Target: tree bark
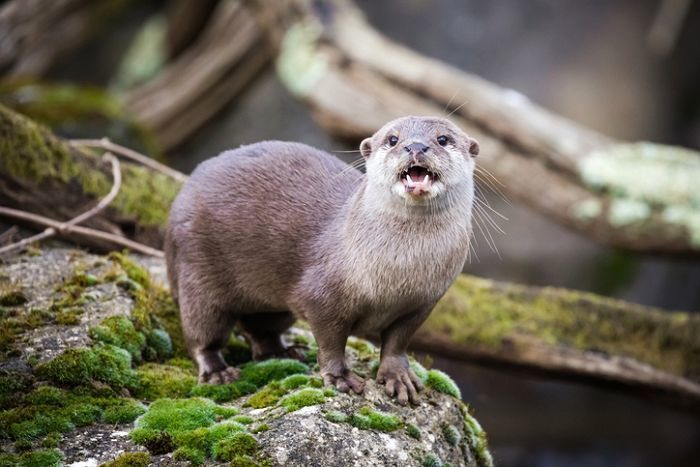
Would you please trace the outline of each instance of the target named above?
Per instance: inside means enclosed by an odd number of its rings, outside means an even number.
[[[112,184],[109,164],[101,160],[97,154],[84,151],[70,145],[43,127],[0,105],[0,205],[20,209],[39,214],[61,221],[69,220],[82,212],[107,194]],[[170,204],[179,190],[181,183],[157,171],[124,161],[121,165],[123,182],[119,194],[109,207],[84,225],[120,235],[124,235],[148,245],[158,247],[162,244],[163,230]],[[91,246],[103,249],[112,246],[101,242],[87,243]]]
[[[369,25],[350,0],[289,0],[271,3],[259,0],[246,0],[278,51],[277,72],[288,89],[309,105],[319,123],[333,135],[359,141],[392,119],[405,115],[447,115],[457,124],[481,143],[481,156],[478,160],[481,178],[496,177],[507,194],[559,222],[604,244],[632,251],[678,255],[698,255],[700,251],[700,222],[688,220],[700,218],[691,178],[700,176],[700,155],[696,152],[647,143],[625,144],[557,116],[534,104],[516,91],[504,89],[388,40]],[[615,171],[635,174],[641,164],[649,164],[648,169],[669,180],[667,192],[645,192],[636,180],[645,177],[628,177],[627,181],[616,180]],[[674,183],[680,173],[686,173],[682,183]]]

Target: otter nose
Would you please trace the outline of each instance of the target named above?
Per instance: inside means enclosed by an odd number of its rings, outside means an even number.
[[[411,153],[426,153],[429,148],[429,146],[419,142],[414,142],[404,148],[406,152]]]

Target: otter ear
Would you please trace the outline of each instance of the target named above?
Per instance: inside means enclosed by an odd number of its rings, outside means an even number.
[[[360,152],[365,159],[366,159],[370,156],[372,151],[371,144],[371,138],[365,138],[361,143],[360,148]]]
[[[469,151],[470,155],[473,157],[477,156],[479,153],[480,147],[478,142],[474,139],[470,138]]]

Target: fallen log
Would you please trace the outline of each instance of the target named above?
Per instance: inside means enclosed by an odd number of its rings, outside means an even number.
[[[584,292],[563,289],[531,287],[496,282],[462,274],[438,304],[412,341],[412,348],[435,354],[488,366],[510,369],[615,387],[676,406],[700,410],[700,317],[692,313],[666,311],[637,305]]]

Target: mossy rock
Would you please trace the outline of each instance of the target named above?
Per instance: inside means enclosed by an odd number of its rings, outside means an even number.
[[[240,379],[228,385],[197,385],[196,367],[186,355],[176,308],[159,278],[151,275],[135,258],[120,252],[104,258],[77,252],[47,250],[0,268],[12,268],[12,288],[24,291],[27,301],[10,307],[10,314],[29,316],[36,303],[49,303],[49,317],[34,313],[36,327],[20,331],[10,346],[18,346],[29,332],[68,330],[76,343],[51,349],[33,365],[26,364],[33,356],[25,353],[9,354],[0,368],[22,368],[16,372],[0,374],[0,436],[10,451],[0,455],[0,465],[52,465],[85,461],[90,457],[109,466],[179,463],[186,465],[225,463],[234,466],[305,465],[308,455],[328,465],[420,465],[421,459],[411,455],[428,435],[436,440],[432,451],[445,463],[456,465],[489,465],[475,459],[489,459],[483,432],[462,404],[447,376],[411,360],[411,366],[427,386],[417,407],[403,407],[387,396],[383,388],[369,380],[363,396],[342,394],[325,387],[314,363],[285,359],[239,363]],[[349,361],[358,374],[370,375],[379,350],[365,341],[354,339],[348,349]],[[66,269],[39,281],[49,292],[44,295],[28,286],[32,278],[15,270],[44,268],[48,262]],[[72,307],[79,309],[80,325],[57,324],[53,314]],[[286,339],[316,348],[308,332],[296,328]],[[233,338],[231,347],[244,350],[229,353],[243,358],[248,348]],[[357,442],[368,454],[357,455]],[[90,453],[82,448],[89,439]]]

